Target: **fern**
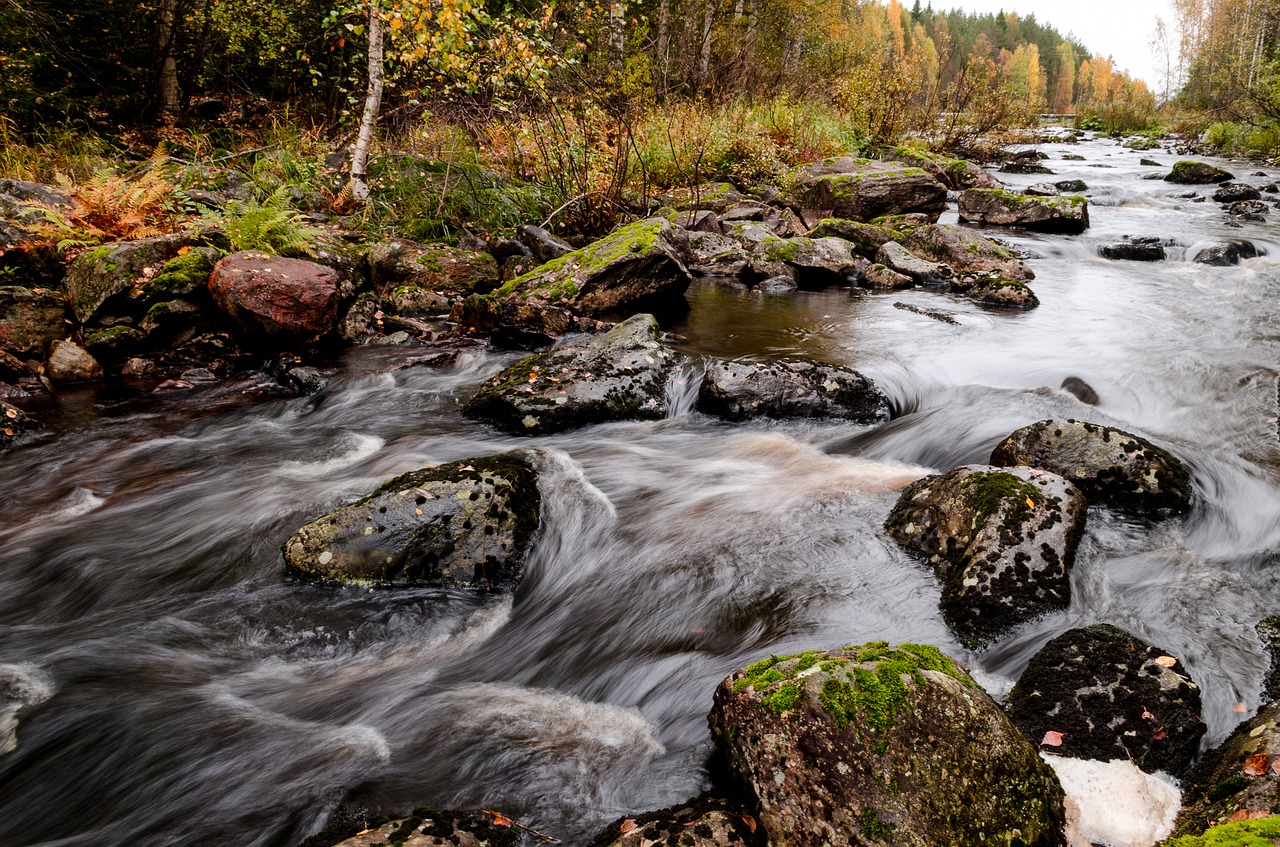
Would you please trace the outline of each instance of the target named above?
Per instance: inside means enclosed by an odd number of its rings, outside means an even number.
[[[24,208],[35,211],[40,218],[27,225],[38,239],[56,244],[59,249],[89,246],[107,241],[141,239],[173,231],[181,221],[182,215],[177,209],[175,188],[164,174],[160,158],[156,158],[138,175],[130,177],[106,169],[98,171],[84,183],[78,185],[67,175],[59,173],[56,182],[71,193],[72,204],[68,209],[37,203],[24,204]]]
[[[232,200],[220,211],[206,211],[204,217],[206,224],[222,229],[229,241],[232,252],[251,250],[272,254],[302,253],[308,255],[315,255],[315,241],[322,231],[306,225],[304,216],[289,205],[288,187],[281,187],[260,202],[255,197],[245,201]]]

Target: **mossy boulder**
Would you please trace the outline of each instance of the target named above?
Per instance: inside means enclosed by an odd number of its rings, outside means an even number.
[[[958,274],[982,274],[993,273],[1005,278],[1024,281],[1034,278],[1034,272],[1011,251],[970,228],[949,224],[934,224],[910,230],[903,240],[906,247],[919,256],[946,264]]]
[[[197,240],[189,236],[168,235],[134,241],[111,243],[90,249],[81,254],[71,263],[64,280],[64,287],[70,308],[76,320],[82,324],[91,323],[112,299],[127,294],[138,284],[145,282],[151,275],[147,271],[160,272],[168,261],[176,256],[181,248],[198,246]]]
[[[1061,475],[1074,483],[1091,503],[1100,503],[1131,512],[1145,513],[1163,517],[1185,513],[1191,508],[1192,490],[1189,472],[1183,463],[1167,451],[1138,436],[1110,427],[1069,419],[1041,421],[1017,430],[997,445],[991,456],[992,465],[1028,465]]]
[[[1001,183],[984,168],[973,162],[962,159],[949,157],[944,154],[907,147],[900,147],[894,150],[894,157],[899,160],[922,168],[930,173],[950,190],[961,191],[976,187],[1000,187]]]
[[[1199,835],[1210,827],[1226,822],[1264,814],[1280,814],[1280,763],[1280,737],[1280,702],[1271,702],[1251,719],[1239,725],[1223,744],[1205,754],[1184,781],[1184,806],[1175,826],[1175,835]]]
[[[191,249],[167,261],[159,268],[159,272],[135,287],[131,295],[147,309],[156,303],[171,300],[177,297],[192,297],[204,293],[216,262],[221,255],[215,248],[206,246]]]
[[[509,301],[515,300],[564,308],[578,314],[595,315],[612,312],[643,302],[681,298],[692,278],[680,258],[680,235],[670,222],[662,218],[651,218],[621,227],[609,235],[580,250],[566,254],[506,283],[494,293],[496,298]]]
[[[1169,173],[1163,178],[1170,183],[1195,185],[1221,183],[1235,178],[1233,174],[1225,170],[1203,162],[1184,160],[1175,163]]]
[[[1053,175],[1053,171],[1039,162],[1033,160],[1019,159],[1004,164],[999,169],[1000,173],[1005,173],[1023,175]]]
[[[921,258],[900,244],[892,241],[882,245],[875,257],[875,262],[884,265],[893,271],[911,278],[916,284],[947,284],[955,274],[948,265]]]
[[[882,423],[890,418],[888,400],[871,380],[852,369],[801,359],[757,362],[745,361],[715,361],[710,364],[700,387],[697,405],[699,411],[736,421],[759,417],[781,418],[822,417],[846,419],[866,424]]]
[[[984,278],[969,289],[966,295],[969,299],[986,308],[1000,309],[1029,310],[1038,307],[1040,302],[1031,288],[1021,281],[994,276]]]
[[[1010,716],[1032,741],[1042,742],[1042,749],[1055,755],[1094,760],[1130,759],[1143,770],[1180,774],[1190,765],[1206,727],[1202,719],[1200,691],[1178,659],[1116,627],[1103,624],[1068,631],[1047,643],[1032,659],[1009,696]]]
[[[423,807],[415,810],[407,817],[389,819],[384,816],[373,816],[369,814],[348,814],[319,834],[303,841],[300,847],[520,847],[524,844],[519,830],[492,813],[444,810]]]
[[[860,270],[865,260],[855,254],[850,243],[838,238],[785,238],[771,237],[760,241],[751,248],[748,274],[756,279],[767,279],[779,276],[791,277],[800,288],[819,288],[848,281],[850,277]]]
[[[1088,201],[1081,196],[1038,197],[1010,192],[999,189],[970,189],[960,194],[958,203],[961,221],[990,225],[1005,226],[1044,232],[1075,234],[1081,233],[1089,227]]]
[[[814,169],[794,187],[790,204],[808,226],[816,226],[823,218],[839,218],[867,222],[882,216],[919,212],[934,222],[946,207],[946,187],[926,170],[901,163],[847,160],[847,164],[838,164],[843,160],[833,160],[832,166]],[[836,167],[848,168],[834,172],[827,172]]]
[[[1162,847],[1275,847],[1280,844],[1280,816],[1266,816],[1259,818],[1222,824],[1212,827],[1201,835],[1182,835],[1163,842]]]
[[[741,276],[748,270],[750,260],[747,251],[736,240],[719,234],[703,232],[689,232],[683,241],[681,248],[681,260],[692,274],[703,276]]]
[[[18,286],[0,286],[0,348],[15,353],[44,355],[53,341],[65,338],[69,331],[66,299],[59,292],[49,289],[34,289]]]
[[[600,422],[634,419],[660,419],[668,412],[667,387],[675,369],[686,366],[686,358],[663,345],[655,318],[642,313],[584,341],[522,359],[485,382],[474,396],[462,406],[464,415],[493,423],[507,432],[532,435],[556,432]]]
[[[574,251],[574,247],[566,241],[540,227],[529,225],[521,225],[516,228],[516,239],[527,248],[535,259],[541,263],[553,260]]]
[[[734,779],[759,803],[758,820],[772,847],[820,847],[833,844],[926,847],[977,844],[1032,847],[1063,845],[1063,793],[1051,769],[990,699],[956,663],[931,646],[907,644],[892,648],[883,642],[765,659],[731,675],[716,688],[710,722],[712,733]]]
[[[1002,468],[971,464],[916,481],[904,490],[885,523],[887,532],[904,548],[926,559],[942,582],[941,610],[946,621],[966,645],[977,646],[1006,633],[1010,628],[1050,611],[1067,607],[1070,597],[1069,573],[1086,517],[1085,500],[1076,487],[1058,475],[1024,467]]]
[[[39,431],[41,427],[37,422],[21,409],[3,400],[0,400],[0,451],[10,448],[25,436]]]
[[[386,295],[399,289],[415,288],[436,293],[446,298],[465,296],[474,293],[487,294],[499,286],[499,266],[492,255],[439,244],[418,244],[401,238],[373,245],[369,254],[371,284],[376,291]]]
[[[674,845],[687,847],[765,847],[764,833],[758,830],[749,810],[704,795],[689,802],[661,810],[628,816],[612,823],[592,842],[593,847],[667,847]]]
[[[391,585],[450,585],[485,588],[513,585],[522,578],[525,557],[537,526],[540,504],[536,473],[528,456],[516,453],[468,459],[404,474],[387,482],[371,495],[303,526],[283,546],[284,558],[291,573],[310,578],[341,582],[368,582]]]
[[[806,235],[811,238],[835,237],[850,242],[857,253],[868,259],[872,259],[883,244],[901,239],[901,234],[886,227],[837,218],[826,218],[819,221]]]
[[[895,271],[880,263],[874,263],[863,269],[858,281],[864,285],[876,289],[887,289],[891,290],[913,286],[915,281],[910,277]]]

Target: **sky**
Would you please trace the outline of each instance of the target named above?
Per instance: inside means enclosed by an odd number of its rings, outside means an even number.
[[[986,13],[1015,12],[1024,17],[1034,14],[1038,22],[1050,24],[1065,35],[1073,35],[1095,53],[1112,57],[1117,67],[1145,80],[1156,94],[1163,92],[1165,60],[1151,45],[1157,18],[1161,18],[1172,33],[1174,20],[1171,0],[932,0],[934,11],[956,8],[969,12]],[[911,0],[899,0],[905,8],[911,8]],[[1176,41],[1173,49],[1176,60]]]

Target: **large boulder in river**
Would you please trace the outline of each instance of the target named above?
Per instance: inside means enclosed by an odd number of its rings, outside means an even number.
[[[762,416],[771,418],[824,417],[848,419],[867,424],[888,421],[889,409],[887,398],[869,379],[852,369],[806,360],[757,361],[716,361],[709,366],[700,388],[697,405],[699,411],[736,421]]]
[[[838,238],[788,238],[768,237],[754,244],[750,251],[750,273],[759,280],[782,276],[791,277],[800,288],[817,288],[847,281],[865,265],[865,260],[855,254],[850,243]]]
[[[1255,201],[1260,199],[1261,194],[1258,188],[1244,183],[1227,183],[1220,186],[1212,195],[1213,200],[1220,203],[1227,204],[1245,201]]]
[[[927,847],[982,844],[1051,847],[1063,844],[1063,792],[1054,774],[993,701],[962,669],[932,646],[905,644],[892,649],[882,642],[832,651],[814,651],[762,660],[726,678],[716,690],[710,720],[712,732],[734,778],[758,800],[760,824],[773,847],[823,847],[834,844]]]
[[[1009,696],[1012,721],[1047,752],[1068,757],[1108,761],[1127,758],[1144,770],[1179,774],[1189,766],[1207,727],[1201,717],[1201,693],[1177,658],[1113,626],[1104,624],[1070,630],[1047,643],[1032,659]]]
[[[1242,259],[1250,259],[1259,256],[1259,251],[1255,245],[1247,241],[1235,241],[1215,244],[1198,251],[1191,260],[1196,263],[1212,266],[1226,267],[1239,264]]]
[[[1013,626],[1068,605],[1070,597],[1069,573],[1086,517],[1086,501],[1075,486],[1058,475],[1024,467],[1006,468],[972,465],[922,479],[905,488],[885,524],[887,531],[902,547],[927,559],[943,584],[941,606],[944,618],[966,645],[976,646],[1005,633]]]
[[[1192,490],[1189,473],[1184,464],[1167,451],[1138,436],[1107,426],[1067,419],[1041,421],[1018,430],[998,444],[991,454],[992,465],[1027,465],[1059,474],[1074,483],[1090,502],[1102,503],[1124,510],[1166,516],[1184,513],[1191,508]]]
[[[842,157],[807,166],[808,175],[802,178],[793,191],[795,207],[807,226],[814,226],[823,218],[842,218],[866,222],[882,216],[921,212],[934,222],[946,207],[946,187],[924,169],[893,162],[883,162]]]
[[[1205,753],[1184,781],[1184,803],[1175,828],[1176,835],[1198,834],[1215,825],[1248,817],[1280,813],[1280,702],[1273,702],[1265,707],[1254,717],[1238,726],[1228,739],[1215,749]]]
[[[68,268],[64,283],[68,303],[76,320],[84,325],[90,323],[110,300],[129,293],[132,288],[149,277],[148,271],[156,272],[184,246],[193,246],[197,243],[192,237],[164,235],[135,241],[111,243],[90,249],[79,255]]]
[[[681,297],[692,279],[680,258],[680,235],[669,220],[654,217],[627,225],[584,248],[564,255],[508,282],[495,292],[496,297],[564,308],[579,314],[594,315],[615,311],[637,303]]]
[[[1089,227],[1088,202],[1083,196],[1038,197],[1013,193],[999,189],[972,189],[961,193],[958,203],[961,220],[982,224],[1013,227],[1045,232],[1077,234]]]
[[[215,304],[232,318],[248,336],[285,342],[317,340],[335,329],[339,299],[339,279],[337,273],[328,267],[304,260],[287,258],[251,251],[242,251],[223,258],[216,265],[207,285]]]
[[[952,158],[939,153],[906,147],[899,147],[893,152],[896,158],[925,169],[949,189],[960,191],[976,187],[1001,187],[1001,183],[984,168],[968,160]]]
[[[1165,175],[1164,180],[1172,183],[1194,185],[1219,183],[1234,179],[1234,175],[1218,167],[1201,162],[1184,160],[1176,162],[1169,174]]]
[[[64,338],[68,334],[67,305],[65,298],[58,292],[48,289],[32,289],[19,286],[0,286],[0,348],[15,353],[31,353],[43,355],[53,341]]]
[[[1034,272],[1011,251],[972,229],[950,224],[935,224],[911,229],[903,241],[914,254],[948,265],[958,274],[981,274],[994,273],[1004,278],[1019,280],[1034,279]]]
[[[642,313],[584,341],[522,359],[485,382],[476,395],[463,406],[464,415],[488,421],[511,433],[532,435],[562,431],[592,423],[632,419],[660,419],[668,412],[667,385],[676,369],[685,366],[686,358],[663,345],[654,316]]]
[[[525,556],[538,522],[540,503],[536,474],[526,456],[516,453],[465,460],[410,472],[388,481],[369,496],[303,526],[282,547],[289,571],[305,577],[342,582],[352,581],[394,585],[451,585],[486,588],[513,584],[522,577]]]
[[[1021,281],[993,276],[980,280],[966,292],[966,297],[984,307],[994,309],[1028,310],[1039,306],[1039,300],[1031,288]]]

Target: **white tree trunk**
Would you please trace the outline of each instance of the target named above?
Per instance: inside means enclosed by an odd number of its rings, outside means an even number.
[[[179,113],[180,105],[176,58],[174,54],[177,0],[162,0],[158,8],[157,44],[160,55],[160,70],[156,92],[159,110],[162,116],[173,117]]]
[[[660,0],[657,27],[657,41],[656,45],[660,92],[665,98],[669,74],[670,35],[669,30],[670,0]]]
[[[704,17],[697,79],[700,92],[703,96],[710,96],[709,68],[712,46],[712,38],[715,10],[715,0],[704,0]]]
[[[383,24],[377,4],[370,5],[368,33],[369,37],[368,60],[368,88],[357,139],[352,155],[350,185],[352,199],[362,203],[368,199],[369,191],[366,176],[367,161],[377,122],[383,88],[384,62]]]
[[[609,60],[610,68],[615,74],[619,74],[623,71],[625,58],[625,25],[626,5],[625,0],[612,0],[609,9]]]

